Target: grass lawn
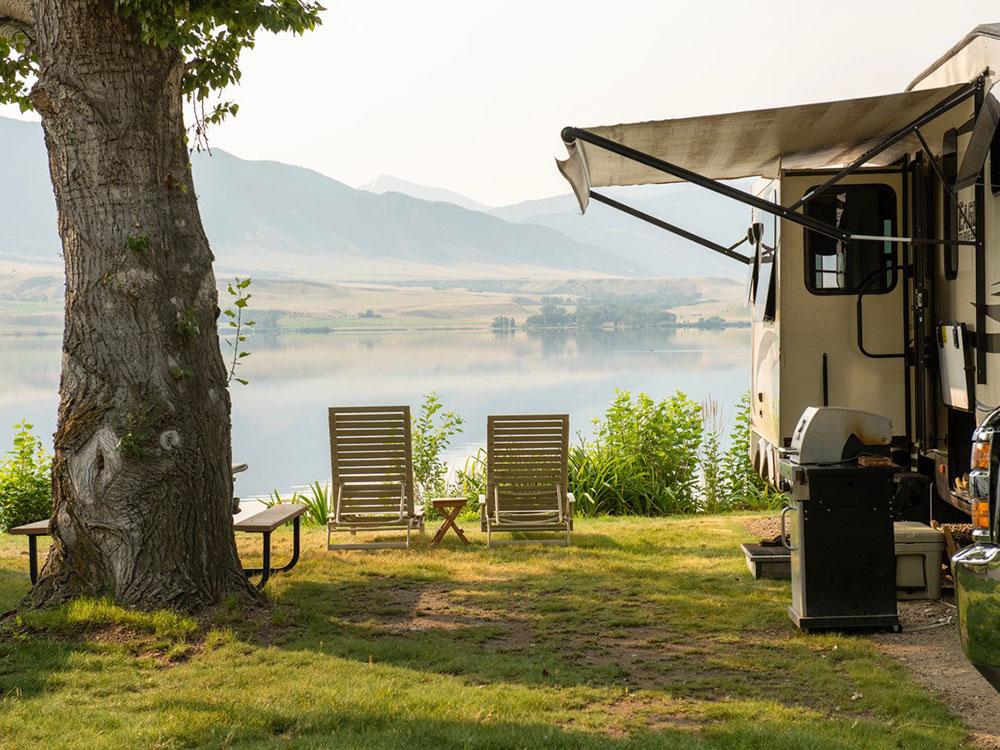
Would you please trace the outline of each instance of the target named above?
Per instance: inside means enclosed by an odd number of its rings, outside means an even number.
[[[737,545],[750,537],[735,516],[672,519],[580,520],[572,548],[529,546],[486,550],[479,532],[470,534],[474,546],[461,548],[453,535],[442,549],[429,549],[425,538],[409,551],[327,553],[322,529],[306,529],[302,559],[294,571],[274,578],[268,588],[273,607],[247,616],[225,607],[202,623],[167,613],[136,615],[97,601],[25,617],[0,631],[0,748],[290,747],[299,748],[790,748],[959,748],[965,743],[960,722],[864,637],[798,634],[787,618],[788,583],[752,581]],[[0,535],[0,611],[12,608],[28,588],[26,540]],[[290,551],[290,531],[277,535],[279,561]],[[246,561],[253,557],[258,537],[240,540]]]

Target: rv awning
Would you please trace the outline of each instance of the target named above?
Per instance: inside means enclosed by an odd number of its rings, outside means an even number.
[[[935,106],[963,88],[962,84],[879,96],[718,115],[586,128],[582,129],[619,144],[719,181],[754,176],[777,177],[780,169],[815,169],[845,165],[852,162],[883,138],[902,129]],[[566,143],[568,159],[556,162],[563,175],[570,183],[583,211],[587,209],[591,187],[619,186],[675,182],[677,177],[578,139]],[[871,159],[869,166],[886,166],[921,147],[913,134]],[[931,121],[922,132],[930,143],[940,144],[944,127]]]

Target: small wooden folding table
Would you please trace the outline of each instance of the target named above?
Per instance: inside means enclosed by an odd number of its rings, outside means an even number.
[[[462,529],[458,527],[455,521],[462,510],[467,504],[467,498],[438,498],[431,501],[433,507],[444,517],[444,521],[432,540],[432,546],[437,546],[445,536],[448,529],[452,528],[464,544],[470,544]]]

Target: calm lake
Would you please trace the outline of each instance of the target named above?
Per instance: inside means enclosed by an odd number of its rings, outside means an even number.
[[[742,393],[749,388],[750,329],[723,330],[547,332],[503,334],[482,331],[378,332],[253,337],[242,375],[251,381],[248,386],[233,385],[234,461],[250,463],[250,471],[239,476],[237,492],[246,497],[330,477],[326,408],[331,405],[410,404],[415,410],[424,394],[436,389],[447,407],[466,418],[465,430],[447,452],[449,461],[460,464],[485,443],[486,416],[491,413],[570,413],[572,432],[590,434],[593,418],[603,413],[616,388],[646,392],[659,399],[681,389],[693,400],[717,399],[728,422]],[[0,429],[26,418],[49,440],[55,426],[61,343],[55,338],[0,338]],[[9,432],[0,433],[0,445],[9,446]]]

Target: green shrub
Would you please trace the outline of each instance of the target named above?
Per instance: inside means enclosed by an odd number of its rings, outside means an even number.
[[[468,502],[464,513],[478,513],[478,499],[480,495],[485,495],[487,484],[487,451],[481,447],[475,455],[467,458],[462,468],[457,469],[452,486],[448,489],[448,494],[457,497],[466,497]]]
[[[288,498],[283,497],[277,489],[273,489],[269,497],[260,501],[268,508],[285,503],[300,504],[306,506],[306,512],[301,518],[304,525],[326,525],[331,510],[329,485],[315,481],[309,484],[309,494],[294,491]]]
[[[314,481],[309,485],[310,491],[308,495],[299,493],[296,501],[305,505],[307,510],[303,517],[305,523],[323,526],[327,524],[331,509],[329,485]]]
[[[603,419],[595,420],[596,434],[592,441],[583,440],[570,451],[569,484],[576,497],[578,512],[587,515],[617,514],[654,515],[693,512],[697,509],[698,458],[703,432],[700,406],[679,392],[659,402],[641,392],[634,400],[628,391],[617,391]]]
[[[750,460],[751,408],[750,393],[744,393],[737,410],[728,448],[721,458],[719,477],[721,485],[720,493],[727,499],[722,510],[760,510],[781,508],[783,501],[783,495],[768,485],[757,473]]]
[[[13,526],[49,518],[52,513],[51,474],[51,460],[46,455],[42,442],[31,432],[33,425],[24,421],[14,426],[13,448],[0,465],[0,530],[7,531]]]
[[[443,410],[444,406],[437,393],[433,392],[426,395],[418,414],[413,417],[412,430],[412,455],[414,478],[417,500],[426,501],[433,497],[445,495],[447,467],[440,456],[453,436],[463,431],[464,420],[453,412]]]
[[[701,494],[698,510],[708,513],[716,513],[725,508],[728,501],[728,483],[724,468],[722,445],[723,423],[722,414],[717,400],[709,399],[702,404],[703,438],[700,457],[701,477]]]

